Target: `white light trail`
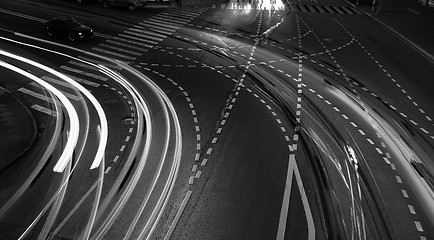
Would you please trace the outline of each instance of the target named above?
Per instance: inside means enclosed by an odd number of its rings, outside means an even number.
[[[56,166],[61,167],[62,172],[65,167],[66,167],[67,163],[71,160],[73,152],[78,140],[79,132],[79,122],[78,115],[74,107],[64,94],[54,87],[36,76],[6,62],[0,61],[0,65],[24,76],[36,82],[51,92],[61,101],[68,113],[69,117],[70,129],[65,148],[56,165]],[[6,56],[28,63],[30,60],[26,59],[10,53],[0,50],[0,54]]]
[[[0,54],[21,61],[39,68],[56,76],[67,82],[73,86],[81,92],[88,98],[95,108],[98,114],[100,120],[101,132],[101,136],[96,154],[93,162],[90,168],[91,169],[97,168],[100,164],[103,159],[107,143],[108,135],[108,125],[106,116],[103,109],[96,98],[86,89],[78,83],[67,76],[46,66],[26,58],[10,53],[0,50]],[[65,155],[62,154],[62,156],[53,169],[53,171],[57,172],[61,172],[65,169],[67,162],[66,158],[61,158]],[[65,149],[68,150],[65,154],[70,154],[66,156],[72,157],[72,153],[74,148],[70,149]],[[78,138],[78,127],[77,129],[77,136],[73,135],[71,136]],[[76,145],[76,139],[74,146]],[[78,122],[78,116],[77,119]]]

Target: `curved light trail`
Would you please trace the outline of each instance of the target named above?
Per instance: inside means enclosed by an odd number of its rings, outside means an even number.
[[[56,119],[57,119],[54,131],[53,132],[53,136],[50,141],[45,151],[36,167],[24,182],[21,186],[9,199],[0,209],[0,216],[6,212],[7,210],[29,187],[37,176],[41,171],[53,152],[55,148],[56,144],[61,136],[61,127],[62,111],[63,111],[58,100],[55,99],[54,95],[50,92],[54,105],[56,114]]]
[[[100,121],[100,125],[101,129],[100,134],[100,139],[97,151],[93,162],[90,168],[91,170],[99,166],[104,156],[105,150],[107,144],[108,134],[108,125],[106,116],[102,107],[96,98],[85,88],[83,86],[67,76],[55,70],[34,61],[3,51],[1,51],[4,55],[27,63],[39,68],[56,76],[72,85],[87,97],[97,111]],[[79,61],[84,62],[83,60],[58,52],[29,44],[21,43],[4,37],[0,37],[0,39],[28,46],[46,51],[55,53],[59,55],[66,56]],[[67,162],[65,159],[60,159],[56,165],[53,169],[53,171],[58,172],[62,172],[66,166]],[[98,65],[92,63],[86,62],[87,63],[97,67]],[[70,153],[72,157],[72,155],[73,148]]]
[[[151,224],[153,230],[167,203],[171,191],[172,191],[179,167],[182,147],[181,140],[180,125],[176,116],[174,120],[176,128],[176,147],[173,164],[170,172],[170,176],[165,185],[164,192],[160,195],[160,199],[158,202],[158,207],[155,208],[152,215],[154,215],[152,225],[149,221],[147,225]],[[81,88],[81,86],[71,79],[59,73],[56,73],[32,61],[32,65],[33,65],[45,70],[68,82],[89,98],[99,113],[101,121],[101,139],[98,152],[91,166],[91,170],[99,166],[103,158],[103,151],[100,151],[102,145],[105,146],[107,137],[106,124],[105,116],[101,117],[103,115],[103,111],[97,107],[98,105],[96,101],[94,102],[91,95],[86,93],[85,89]],[[109,227],[117,217],[124,205],[134,189],[135,184],[130,184],[128,193],[124,195],[123,199],[115,209],[117,210],[111,214],[103,229],[100,236],[102,237]],[[85,62],[100,70],[104,74],[108,75],[108,71],[101,66],[61,53],[28,44],[23,44],[25,45],[51,52],[80,61]],[[54,44],[90,55],[96,56],[110,62],[113,62],[113,60],[75,48],[56,43],[52,43]],[[91,221],[90,225],[86,227],[85,233],[81,236],[85,239],[89,239],[93,224],[98,216],[94,215],[90,221]],[[147,144],[151,142],[152,135],[147,135],[142,159],[146,159],[147,154],[150,148]],[[146,119],[150,119],[150,114],[144,104],[143,98],[140,105],[136,103],[143,112],[148,112]],[[57,171],[62,171],[65,167],[65,162],[59,163],[59,161],[54,170]],[[146,79],[145,82],[152,81],[140,73],[136,72],[132,73],[142,79]],[[135,89],[126,80],[123,85],[125,89]],[[165,105],[171,101],[166,97],[164,100],[158,100]],[[147,121],[147,133],[150,133],[151,127],[151,122]],[[132,72],[130,67],[120,62],[120,64],[128,71]],[[24,37],[46,42],[45,40],[36,39],[32,37],[19,34],[16,34]],[[160,89],[158,90],[153,90],[157,95],[165,93]],[[97,210],[98,212],[105,208],[98,203],[94,205],[99,206]],[[136,91],[130,91],[130,94],[138,96],[141,95]],[[174,108],[170,103],[172,113],[172,117],[176,115]],[[163,159],[167,152],[168,140],[168,136],[166,139],[166,148]],[[150,83],[149,85],[152,89],[158,86],[154,83]],[[2,38],[3,39],[17,43],[16,41],[8,39]],[[137,182],[138,178],[136,176],[133,182]],[[143,169],[145,161],[141,161]],[[116,79],[115,75],[111,74],[110,76]],[[156,175],[159,176],[161,168]],[[135,175],[139,176],[141,171],[140,171]],[[155,186],[155,182],[152,184]],[[169,137],[169,132],[167,134]]]
[[[79,122],[78,115],[74,107],[64,94],[50,84],[32,74],[29,73],[17,67],[5,62],[0,61],[0,65],[24,76],[36,82],[51,92],[61,101],[68,113],[69,119],[70,129],[67,142],[65,146],[65,149],[62,154],[58,161],[58,165],[62,165],[62,172],[66,165],[72,158],[73,152],[78,140],[79,132]],[[5,52],[7,51],[0,50],[0,54],[6,56],[25,62],[31,63],[33,61],[23,58],[11,53]]]
[[[39,68],[54,75],[67,82],[77,89],[87,97],[93,105],[97,112],[100,120],[100,125],[98,126],[99,134],[99,143],[97,152],[91,166],[92,169],[102,166],[100,169],[97,192],[94,204],[90,214],[89,225],[92,226],[94,222],[101,195],[104,174],[103,170],[104,166],[103,160],[108,137],[108,126],[106,117],[104,111],[99,103],[93,95],[86,89],[70,78],[48,67],[33,61],[2,50],[1,54]],[[60,188],[23,234],[22,237],[25,237],[29,231],[33,228],[40,218],[54,202],[56,207],[57,206],[55,211],[50,211],[49,220],[48,218],[44,225],[44,229],[49,229],[46,231],[42,231],[38,238],[44,238],[48,231],[52,226],[56,217],[61,203],[67,187],[68,181],[64,181],[60,187]],[[75,142],[68,141],[65,147],[68,151],[65,150],[53,169],[56,172],[64,172],[65,168],[70,165],[75,147],[76,149],[79,132],[78,116],[75,111],[75,117],[69,119],[77,119],[77,124],[73,124],[69,133],[74,132],[75,134],[69,134],[68,139],[72,138]],[[10,39],[2,38],[2,39],[51,52],[62,55],[67,55],[32,45],[18,42]],[[69,178],[73,171],[66,171],[64,180]],[[85,229],[84,235],[89,236],[91,227]],[[71,106],[64,104],[69,109],[74,109],[70,102]],[[21,190],[24,191],[26,187],[24,185]],[[95,64],[86,62],[88,64],[95,66]],[[77,158],[80,159],[81,151]],[[77,59],[78,60],[84,62],[83,60]],[[11,202],[13,198],[8,201]],[[78,161],[74,164],[77,165]],[[55,89],[54,87],[49,89]],[[68,102],[69,100],[65,97]],[[38,83],[42,81],[41,79]]]

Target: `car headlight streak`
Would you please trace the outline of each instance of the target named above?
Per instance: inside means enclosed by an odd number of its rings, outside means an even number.
[[[32,65],[56,76],[67,82],[73,86],[86,96],[95,108],[98,114],[100,121],[100,139],[97,151],[93,162],[90,168],[91,169],[99,167],[104,155],[108,137],[108,125],[106,116],[102,107],[94,96],[86,89],[78,83],[65,75],[46,66],[26,58],[1,50],[0,49],[0,54],[26,63]],[[56,172],[62,172],[65,168],[69,160],[71,160],[72,154],[77,143],[79,132],[79,122],[77,113],[67,98],[57,89],[44,81],[29,73],[17,68],[19,70],[24,74],[41,85],[45,87],[52,92],[65,104],[65,108],[68,106],[67,110],[70,115],[70,123],[71,125],[67,143],[65,146],[65,150],[62,154],[59,160],[53,169]]]
[[[69,161],[71,160],[73,152],[78,140],[79,132],[79,121],[77,112],[72,104],[64,94],[54,87],[36,76],[6,62],[0,61],[0,65],[24,76],[36,82],[54,94],[62,103],[68,112],[69,118],[70,129],[65,147],[65,149],[59,159],[59,160],[53,170],[56,171],[63,171]],[[20,57],[13,54],[0,50],[0,54],[16,59]],[[19,59],[27,63],[28,59]]]

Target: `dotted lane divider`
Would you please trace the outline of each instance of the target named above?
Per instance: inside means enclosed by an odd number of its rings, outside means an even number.
[[[240,93],[241,87],[244,87],[243,83],[252,61],[254,59],[253,56],[257,45],[259,41],[259,38],[255,38],[255,43],[250,52],[246,66],[239,80],[237,80],[233,90],[229,97],[226,101],[226,105],[222,111],[220,119],[215,133],[210,143],[211,144],[207,149],[201,161],[195,159],[195,162],[192,168],[191,175],[189,179],[189,184],[193,185],[195,180],[200,178],[201,174],[202,176],[203,169],[207,164],[211,155],[214,150],[214,146],[218,141],[224,129],[224,127],[227,123],[230,113],[233,108]],[[257,37],[259,34],[260,28],[262,24],[262,13],[258,22],[257,33]],[[215,70],[221,74],[224,74],[219,70]],[[209,67],[213,70],[216,69]]]
[[[349,30],[345,28],[345,26],[341,24],[338,20],[334,18],[337,23],[351,36],[355,39],[355,41],[360,47],[377,65],[384,73],[390,81],[392,81],[395,85],[406,97],[412,104],[412,105],[418,109],[418,110],[431,125],[434,126],[433,121],[433,120],[419,104],[416,100],[413,99],[413,98],[402,86],[388,71],[361,43],[353,36]],[[405,113],[401,112],[398,111],[397,108],[392,105],[389,105],[392,109],[396,111],[403,117],[409,119],[409,120],[414,126],[419,127],[420,130],[424,133],[430,136],[430,138],[434,140],[434,135],[424,128],[419,126],[419,125],[414,119],[410,119]]]
[[[195,163],[192,168],[193,173],[197,171],[197,164],[196,164],[199,160],[201,155],[202,147],[201,141],[202,141],[201,131],[199,121],[198,115],[193,102],[188,92],[180,85],[174,80],[159,72],[146,67],[144,67],[141,65],[136,65],[136,67],[141,68],[149,72],[151,72],[165,79],[175,86],[183,95],[189,107],[192,118],[194,123],[194,127],[196,135],[196,147],[194,157],[194,163]],[[207,154],[212,152],[212,150],[208,149]],[[192,184],[192,178],[190,177],[189,183]],[[200,177],[200,172],[199,175]]]
[[[120,158],[129,143],[130,139],[131,139],[131,135],[134,129],[134,127],[130,127],[128,131],[128,133],[124,140],[124,142],[121,146],[119,150],[118,154],[116,154],[109,164],[106,164],[106,168],[104,172],[106,174],[108,174],[113,167],[113,166]],[[127,103],[129,107],[131,113],[130,118],[135,119],[136,114],[135,109],[132,103],[125,94],[121,91],[115,88],[110,86],[107,84],[102,84],[102,86],[115,92],[121,96]]]
[[[324,97],[318,94],[316,95],[321,99],[323,99],[326,104],[331,106],[334,111],[351,124],[362,136],[366,137],[366,141],[373,146],[379,155],[386,163],[390,165],[392,171],[394,171],[395,177],[400,185],[402,194],[405,199],[408,199],[409,197],[407,190],[402,187],[402,179],[396,172],[396,167],[391,161],[391,156],[389,152],[387,152],[386,144],[381,139],[381,133],[377,132],[377,136],[380,140],[380,144],[383,150],[370,138],[368,138],[363,130],[358,128],[358,126],[355,122],[350,120],[350,118],[346,115],[341,113],[341,110],[335,106],[332,106],[332,103],[329,101],[324,99]],[[344,72],[342,68],[338,63],[336,59],[332,56],[330,52],[328,53],[330,57],[337,67],[340,72],[346,80],[350,81],[346,74]],[[419,233],[423,233],[424,231],[420,221],[416,220],[414,222],[416,229]],[[408,209],[412,215],[417,215],[413,205],[408,204]],[[319,38],[313,30],[312,32],[322,46],[326,49],[328,48],[324,44]],[[350,82],[349,82],[351,90],[357,97],[361,100],[353,86]],[[308,24],[304,21],[303,21],[306,27],[310,28]],[[315,93],[315,89],[309,89],[310,92]],[[424,236],[420,236],[421,240],[425,238]],[[358,42],[357,40],[354,41]]]

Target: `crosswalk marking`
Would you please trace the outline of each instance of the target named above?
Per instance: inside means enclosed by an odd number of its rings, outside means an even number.
[[[67,88],[71,88],[72,87],[69,83],[55,79],[51,77],[47,76],[42,76],[41,79],[43,79],[43,80],[48,82],[53,83],[56,85],[62,86]]]
[[[69,64],[71,64],[79,67],[84,68],[91,70],[95,70],[95,67],[91,65],[81,62],[75,60],[71,60],[70,62],[69,60]]]
[[[62,93],[63,94],[68,98],[75,101],[79,101],[83,98],[80,96],[78,96],[65,91],[59,89]],[[41,86],[39,84],[35,82],[31,82],[29,85],[37,88]],[[53,79],[49,79],[49,81],[53,80],[56,81],[52,83],[58,84],[58,80]],[[67,88],[72,88],[69,86],[67,86]],[[43,76],[42,78],[44,78]]]
[[[113,38],[113,39],[119,41],[119,42],[123,42],[136,45],[139,46],[147,48],[153,48],[153,46],[151,45],[140,42],[133,41],[129,39],[123,38],[121,38],[116,36],[114,37]]]
[[[56,111],[54,111],[45,107],[35,104],[30,107],[40,112],[45,113],[54,117],[56,117],[57,116]]]
[[[103,43],[98,46],[100,46],[110,49],[116,50],[121,52],[134,55],[139,56],[143,55],[142,54],[135,51],[127,50],[123,48],[115,47],[115,46]]]
[[[82,75],[83,75],[97,79],[103,81],[107,81],[107,78],[102,76],[90,73],[77,69],[73,68],[63,65],[59,68],[72,72]]]
[[[154,43],[156,44],[161,41],[165,38],[167,37],[165,35],[162,39],[162,37],[157,37],[151,36],[147,34],[140,33],[139,31],[135,32],[129,31],[124,31],[125,34],[128,34],[141,37],[152,40],[152,41],[156,41]]]
[[[134,60],[137,58],[133,57],[123,54],[118,53],[111,51],[107,50],[97,47],[93,47],[92,49],[96,51],[110,55],[114,55],[113,56],[122,58],[130,60]]]
[[[168,21],[162,20],[155,18],[151,18],[143,22],[151,22],[161,26],[172,27],[170,28],[178,29],[184,25],[185,24],[179,23],[169,23]]]
[[[343,14],[344,12],[338,7],[334,7],[334,8],[338,13]]]
[[[318,10],[322,13],[326,13],[325,9],[321,6],[317,6]]]
[[[146,34],[160,39],[168,37],[167,36],[167,35],[159,33],[153,31],[147,30],[143,27],[141,26],[136,26],[138,27],[130,28],[129,30],[138,32],[139,33]]]
[[[98,87],[102,84],[97,83],[84,79],[71,75],[67,74],[64,74],[67,76],[77,82],[88,85],[94,87]]]
[[[189,22],[190,21],[183,19],[181,22],[181,19],[177,17],[166,16],[162,17],[164,16],[158,16],[158,15],[152,18],[157,19],[158,19],[163,21],[176,23],[181,24],[185,24]]]
[[[149,29],[153,31],[150,32],[153,32],[157,34],[166,35],[164,36],[171,35],[175,30],[170,29],[170,31],[168,31],[164,30],[164,28],[158,29],[150,27],[141,25],[136,25],[132,28],[140,30],[145,30]]]
[[[177,15],[186,16],[191,17],[189,18],[194,18],[200,15],[201,14],[203,13],[199,12],[191,12],[186,9],[178,9],[174,8],[167,11],[170,12],[171,12]]]
[[[143,21],[140,22],[119,34],[108,39],[104,42],[92,48],[92,50],[100,54],[115,58],[134,60],[152,48],[197,17],[208,9],[169,9]],[[72,60],[59,68],[66,71],[65,75],[78,82],[89,87],[99,87],[102,85],[98,81],[107,82],[108,78],[101,74],[96,67],[76,60]],[[60,91],[68,98],[77,101],[82,100],[82,97],[66,92],[69,89],[73,89],[69,84],[48,75],[40,78],[50,83],[64,89]],[[29,86],[18,89],[18,91],[43,101],[52,103],[54,100],[42,94],[31,90],[32,87],[40,87],[35,83],[31,83]],[[120,66],[84,56],[80,56],[81,59],[115,69],[122,69]],[[56,116],[56,112],[40,105],[35,104],[31,107],[37,111],[54,116]]]
[[[153,25],[165,28],[167,28],[165,29],[170,28],[176,30],[177,30],[181,27],[173,25],[161,22],[162,21],[154,21],[151,19],[149,19],[144,21],[141,23],[149,24],[146,26]]]
[[[192,18],[188,16],[184,16],[178,15],[175,13],[165,12],[163,12],[159,14],[156,16],[167,17],[175,18],[177,19],[186,21],[184,20],[188,21],[187,22],[191,20]]]
[[[174,32],[178,30],[176,29],[169,29],[165,27],[157,26],[150,24],[142,22],[140,23],[139,24],[139,25],[149,28],[150,28],[154,31],[160,32],[168,34],[172,34]],[[161,31],[158,31],[159,30]]]
[[[121,46],[127,48],[133,49],[137,51],[139,51],[146,52],[148,49],[143,48],[135,46],[130,45],[132,44],[127,44],[112,40],[107,40],[106,42],[114,45]]]
[[[18,91],[25,94],[41,100],[48,102],[53,103],[53,100],[45,95],[41,94],[36,92],[23,87],[22,87],[17,90]]]
[[[141,37],[136,37],[129,35],[123,34],[119,34],[119,36],[129,39],[135,40],[137,41],[151,44],[156,45],[159,43],[157,42],[146,39],[140,38]],[[150,46],[151,49],[154,46]]]
[[[304,4],[300,3],[296,4],[291,4],[291,9],[297,11],[313,13],[327,13],[348,14],[362,14],[360,11],[353,7],[349,6],[328,6],[316,4],[316,2],[311,2],[314,4]],[[222,4],[221,7],[223,9],[227,8],[228,9],[232,9],[236,10],[246,8],[243,6],[235,3],[231,3],[229,4]],[[217,8],[217,6],[213,4],[212,8]],[[260,7],[256,9],[260,10]]]
[[[104,61],[99,60],[84,56],[79,56],[80,59],[91,62],[96,64],[105,66],[111,68],[115,69],[120,70],[123,68],[117,65],[108,63]],[[68,76],[70,77],[77,81],[76,79],[79,77],[72,76],[74,77]],[[100,84],[94,83],[97,84],[97,88]],[[84,80],[83,78],[82,80]]]

